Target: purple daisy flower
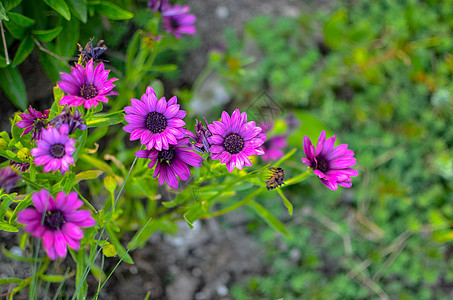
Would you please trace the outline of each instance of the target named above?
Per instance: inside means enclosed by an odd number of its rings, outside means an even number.
[[[23,119],[15,124],[13,124],[21,128],[25,128],[24,132],[20,135],[22,136],[30,132],[34,129],[32,136],[32,140],[37,140],[41,139],[41,134],[42,130],[48,126],[48,122],[49,110],[44,111],[44,114],[34,109],[30,106],[28,109],[29,112],[18,114]]]
[[[88,127],[84,124],[83,123],[82,114],[76,109],[72,115],[71,112],[66,105],[61,113],[61,114],[55,117],[50,121],[50,125],[58,129],[65,123],[68,127],[68,133],[69,135],[75,132],[76,129],[84,130]]]
[[[47,255],[53,260],[58,257],[65,257],[67,254],[67,246],[75,250],[80,249],[80,241],[83,237],[83,231],[78,227],[90,227],[96,224],[94,220],[90,215],[90,211],[80,210],[76,210],[84,204],[79,200],[76,192],[71,192],[66,197],[64,192],[59,192],[55,200],[47,190],[42,190],[33,194],[32,198],[35,208],[28,208],[18,213],[18,222],[26,225],[24,230],[37,238],[41,238]]]
[[[125,131],[131,133],[130,140],[136,140],[140,138],[142,144],[146,145],[148,150],[154,148],[159,151],[163,149],[169,150],[169,145],[176,145],[178,140],[184,137],[186,131],[181,128],[186,124],[182,119],[186,116],[186,112],[179,109],[180,105],[177,102],[177,98],[173,97],[167,102],[163,96],[159,101],[152,87],[148,87],[145,94],[142,95],[141,100],[135,99],[131,100],[132,105],[124,108],[126,115],[125,120],[130,123],[123,128]]]
[[[194,140],[196,142],[189,143],[189,145],[191,145],[193,149],[201,153],[207,152],[209,156],[210,154],[210,145],[207,139],[209,137],[212,135],[210,131],[206,129],[206,128],[201,121],[196,120],[195,129],[195,134],[190,131],[187,130],[187,136],[188,136]],[[204,117],[204,120],[207,127],[208,125],[206,119]]]
[[[34,161],[36,165],[44,165],[44,172],[56,171],[59,170],[63,174],[69,170],[69,164],[75,164],[72,155],[75,150],[74,145],[76,140],[68,137],[68,125],[64,124],[58,129],[52,127],[42,132],[42,139],[37,141],[37,145],[38,147],[31,150],[31,154],[35,156]]]
[[[12,161],[10,161],[9,166],[10,164],[11,168],[15,169],[21,172],[25,172],[28,171],[29,167],[30,167],[30,163],[26,162],[27,163],[23,163]]]
[[[5,167],[0,170],[0,190],[4,190],[7,193],[15,186],[17,182],[21,177],[18,173],[9,167]]]
[[[60,88],[69,95],[65,95],[59,102],[60,105],[78,106],[82,105],[88,109],[93,106],[97,106],[99,102],[108,102],[107,96],[119,94],[111,90],[116,86],[112,83],[118,79],[114,78],[107,80],[110,71],[104,69],[104,65],[101,61],[96,67],[93,72],[93,60],[90,60],[87,64],[85,68],[77,63],[71,70],[71,74],[61,73],[62,81],[57,83]]]
[[[192,175],[188,166],[189,165],[196,167],[201,167],[203,159],[198,154],[191,151],[191,147],[187,146],[189,142],[188,138],[179,139],[177,144],[169,146],[169,149],[159,151],[155,149],[149,150],[140,150],[135,153],[136,156],[142,158],[148,158],[152,161],[148,165],[151,170],[156,165],[153,176],[154,178],[159,177],[158,180],[160,186],[165,182],[171,187],[176,189],[178,186],[178,182],[177,177],[185,182]]]
[[[190,10],[189,6],[174,5],[167,8],[162,14],[164,17],[163,21],[166,31],[173,34],[176,38],[180,38],[182,34],[189,34],[193,35],[196,31],[194,24],[196,20],[196,16],[192,14],[189,14]]]
[[[255,155],[263,155],[264,151],[261,147],[267,137],[264,133],[261,133],[262,128],[256,126],[254,121],[247,122],[247,114],[236,109],[231,116],[225,110],[221,116],[221,122],[215,121],[207,126],[212,135],[206,139],[210,144],[211,158],[214,160],[220,159],[221,163],[225,163],[229,172],[233,171],[235,167],[242,170],[243,166],[252,166],[248,156]]]
[[[155,13],[158,12],[156,11],[162,12],[167,10],[169,6],[168,0],[149,0],[148,2],[148,6],[154,14]]]
[[[316,149],[307,136],[304,136],[303,143],[304,153],[307,158],[302,158],[302,162],[312,169],[326,187],[332,190],[336,191],[339,185],[348,188],[352,186],[351,179],[350,177],[358,176],[358,172],[350,167],[356,164],[353,151],[348,149],[348,145],[344,144],[334,147],[336,136],[334,136],[326,140],[326,131],[321,132]]]

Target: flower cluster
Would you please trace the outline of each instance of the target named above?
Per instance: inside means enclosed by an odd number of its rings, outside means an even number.
[[[221,120],[208,125],[205,119],[208,130],[197,119],[195,127],[195,134],[184,128],[185,123],[183,119],[186,115],[185,111],[181,110],[175,96],[168,101],[164,98],[158,99],[153,89],[148,86],[146,93],[142,95],[141,100],[131,99],[132,106],[125,107],[125,120],[130,123],[124,127],[125,131],[130,133],[130,140],[139,140],[148,149],[135,152],[137,157],[150,159],[149,168],[154,168],[154,178],[158,178],[160,186],[165,182],[171,187],[178,188],[178,182],[177,177],[185,182],[191,175],[188,165],[195,167],[201,167],[203,159],[200,155],[190,150],[196,150],[201,153],[207,152],[213,160],[220,159],[230,173],[236,168],[241,169],[245,166],[252,166],[248,156],[265,154],[261,147],[266,139],[266,135],[261,133],[262,129],[256,126],[254,121],[247,122],[247,114],[236,109],[231,116],[226,112],[222,113]],[[196,141],[191,143],[190,138]]]
[[[115,78],[108,80],[109,70],[104,70],[104,65],[101,61],[96,67],[94,67],[92,58],[87,64],[85,68],[78,64],[73,67],[70,74],[65,73],[61,73],[62,81],[58,82],[58,86],[67,94],[59,102],[60,105],[65,105],[61,113],[53,118],[49,122],[49,109],[42,113],[30,107],[28,111],[19,115],[23,119],[14,125],[24,129],[22,136],[32,131],[31,139],[35,141],[37,146],[30,151],[34,158],[34,163],[39,166],[44,165],[43,172],[55,172],[59,169],[62,174],[69,170],[69,165],[74,164],[73,154],[75,150],[74,147],[76,140],[68,137],[77,130],[86,130],[87,128],[82,117],[82,113],[76,109],[71,110],[71,107],[83,106],[88,109],[97,105],[101,102],[108,102],[107,96],[119,94],[111,90],[115,87],[112,82],[116,80]],[[22,163],[14,162],[12,165],[16,166],[20,171],[26,171],[29,165]]]
[[[186,5],[183,6],[179,5],[175,5],[173,6],[168,3],[168,0],[149,0],[148,6],[153,13],[160,12],[163,17],[164,26],[167,32],[173,34],[176,38],[180,38],[182,34],[188,34],[192,35],[196,33],[196,29],[194,25],[196,21],[196,16],[190,13],[190,7]]]
[[[41,238],[45,250],[48,256],[53,260],[58,257],[65,257],[67,254],[67,246],[75,250],[80,249],[80,241],[83,237],[83,233],[79,227],[90,227],[95,225],[95,221],[90,215],[90,211],[76,210],[84,204],[79,200],[76,192],[71,192],[66,196],[64,192],[59,192],[55,200],[47,190],[42,190],[33,194],[32,200],[35,207],[26,209],[18,213],[18,222],[25,224],[24,230],[30,233],[37,238]]]

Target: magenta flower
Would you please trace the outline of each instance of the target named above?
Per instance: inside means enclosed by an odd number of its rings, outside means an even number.
[[[188,144],[195,150],[203,154],[204,152],[208,153],[209,156],[210,154],[210,145],[207,139],[209,137],[212,135],[206,128],[203,124],[203,123],[197,120],[196,119],[195,130],[195,134],[190,131],[187,130],[187,136],[193,139],[195,141],[191,143]],[[206,119],[204,117],[204,120],[207,127],[208,125]]]
[[[224,111],[221,116],[221,122],[215,121],[207,126],[212,135],[206,139],[210,144],[211,158],[214,160],[220,159],[221,163],[225,163],[229,172],[233,171],[235,167],[242,170],[243,166],[252,166],[248,156],[255,155],[263,155],[264,151],[261,147],[267,137],[264,133],[261,133],[262,129],[256,126],[254,121],[247,122],[247,114],[236,109],[231,116]]]
[[[352,186],[351,179],[350,177],[358,176],[358,172],[350,167],[356,164],[353,151],[348,149],[348,145],[344,144],[334,147],[336,136],[334,136],[326,140],[326,131],[321,132],[316,149],[307,136],[304,136],[303,143],[304,153],[307,158],[302,158],[302,162],[312,169],[326,187],[332,190],[336,191],[339,185],[348,188]]]
[[[55,200],[47,190],[42,190],[33,194],[32,198],[35,208],[28,208],[18,213],[18,222],[26,225],[24,230],[37,238],[41,238],[47,255],[53,260],[58,257],[65,257],[67,253],[67,246],[75,250],[80,249],[80,241],[83,237],[83,231],[78,227],[90,227],[95,225],[95,221],[90,215],[90,211],[80,210],[76,210],[84,204],[79,200],[76,192],[71,192],[66,197],[64,192],[59,192]]]
[[[70,108],[69,110],[67,106],[65,106],[60,114],[52,119],[49,123],[50,123],[50,125],[58,129],[63,125],[66,124],[68,127],[68,133],[69,135],[75,132],[76,129],[85,130],[87,129],[87,125],[83,124],[84,120],[82,118],[82,114],[76,109],[72,115]]]
[[[263,151],[265,152],[261,158],[264,161],[272,161],[276,160],[280,158],[284,155],[283,149],[287,146],[287,135],[280,135],[278,136],[274,136],[268,139],[262,146]],[[262,129],[262,133],[266,133],[272,130],[273,126],[274,126],[273,122],[266,122],[259,125]]]
[[[156,165],[153,176],[153,178],[159,177],[158,180],[160,186],[165,182],[171,187],[176,189],[178,186],[178,182],[177,177],[185,182],[191,175],[188,165],[196,167],[201,167],[203,159],[198,154],[191,151],[191,147],[187,146],[189,142],[189,138],[184,138],[177,141],[179,142],[174,145],[170,145],[168,150],[163,149],[159,151],[155,149],[149,150],[140,150],[135,153],[136,156],[142,158],[148,158],[151,160],[148,165],[151,170]]]
[[[146,145],[147,149],[150,150],[154,148],[159,151],[163,149],[169,150],[169,145],[176,145],[178,140],[184,137],[186,131],[181,128],[186,124],[182,119],[186,116],[186,112],[179,109],[181,107],[177,103],[177,98],[173,97],[167,102],[163,96],[159,101],[152,87],[148,87],[145,94],[142,95],[141,100],[135,99],[131,100],[132,105],[124,108],[126,115],[125,120],[130,123],[123,128],[125,131],[131,133],[130,140],[136,140],[140,138],[142,144]]]
[[[31,150],[31,154],[35,156],[34,161],[36,165],[44,165],[44,172],[47,172],[59,170],[63,174],[69,170],[69,164],[75,164],[72,155],[75,150],[74,145],[76,140],[68,137],[68,126],[65,124],[58,129],[52,127],[42,132],[42,139],[37,141],[37,145],[38,147]]]
[[[182,34],[189,34],[193,35],[196,31],[194,24],[196,20],[196,16],[192,14],[189,14],[190,10],[189,6],[174,5],[169,7],[164,11],[162,12],[164,24],[166,31],[173,34],[176,38],[180,38]]]
[[[93,106],[97,106],[99,102],[108,102],[107,96],[119,94],[111,90],[116,86],[112,83],[118,79],[114,78],[107,80],[110,71],[104,69],[104,65],[101,61],[96,67],[93,72],[93,60],[90,60],[87,64],[85,68],[77,63],[71,70],[71,74],[61,73],[62,81],[57,83],[62,90],[69,95],[65,95],[59,102],[60,105],[78,106],[82,105],[88,109]]]
[[[48,122],[49,110],[44,111],[44,114],[34,109],[30,106],[28,109],[29,112],[18,114],[23,119],[15,124],[13,124],[21,128],[25,128],[24,132],[20,135],[22,136],[30,132],[34,129],[32,136],[32,140],[37,140],[41,139],[41,134],[42,130],[48,126]]]

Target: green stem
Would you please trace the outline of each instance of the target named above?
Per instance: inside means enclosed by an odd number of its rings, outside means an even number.
[[[284,183],[284,187],[292,185],[299,183],[303,181],[307,178],[312,174],[312,170],[311,168],[307,168],[309,169],[305,172],[296,176],[296,177],[291,178]]]
[[[245,197],[244,199],[239,202],[235,203],[235,204],[223,209],[209,214],[210,215],[205,215],[200,218],[204,219],[212,217],[216,217],[224,214],[234,210],[250,202],[256,196],[260,194],[266,190],[262,188],[259,188],[254,191]]]

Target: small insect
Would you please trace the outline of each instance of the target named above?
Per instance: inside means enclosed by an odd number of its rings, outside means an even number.
[[[272,190],[284,184],[285,177],[285,173],[283,168],[277,167],[272,167],[268,170],[271,171],[271,175],[268,181],[266,181],[267,188],[268,190]]]
[[[78,45],[77,43],[80,54],[79,55],[79,63],[85,66],[87,62],[92,59],[96,62],[107,62],[106,60],[100,59],[100,56],[107,50],[107,46],[106,45],[102,45],[104,42],[104,40],[100,40],[94,48],[92,43],[94,38],[94,37],[90,39],[90,41],[85,45],[84,49],[79,43]]]

